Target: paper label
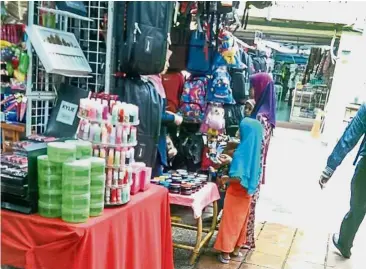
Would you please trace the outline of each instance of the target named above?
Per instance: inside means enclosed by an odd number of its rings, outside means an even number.
[[[62,101],[56,119],[56,121],[69,125],[73,125],[74,120],[76,116],[78,108],[78,105],[76,105],[72,103],[66,101]]]

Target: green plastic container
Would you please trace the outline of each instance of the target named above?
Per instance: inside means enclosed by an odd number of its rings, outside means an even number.
[[[60,190],[53,190],[43,189],[39,189],[39,201],[40,201],[46,204],[52,204],[57,205],[57,204],[61,205],[62,199],[62,191]]]
[[[62,164],[58,163],[51,162],[49,159],[47,155],[41,155],[37,157],[37,161],[38,175],[62,175]]]
[[[92,176],[91,179],[91,187],[98,187],[102,189],[104,189],[106,176],[104,173],[103,175],[97,176]]]
[[[71,178],[67,178],[63,177],[62,182],[62,191],[63,195],[72,194],[85,194],[90,193],[90,178],[84,178],[86,177],[80,178],[75,178],[77,177]]]
[[[93,151],[92,147],[92,143],[88,141],[76,140],[66,140],[65,143],[67,143],[72,144],[76,146],[76,159],[80,160],[81,159],[87,159],[91,157],[92,157],[92,151]]]
[[[90,204],[90,200],[91,198],[90,193],[74,195],[74,194],[69,195],[64,193],[63,192],[62,201],[62,205],[67,207],[74,208],[83,209],[89,208]]]
[[[47,153],[48,157],[51,162],[60,163],[68,162],[72,161],[76,159],[76,147],[75,145],[70,143],[56,142],[52,142],[47,144]]]
[[[61,204],[51,204],[45,203],[41,201],[38,201],[38,211],[41,216],[48,218],[52,218],[61,217]]]
[[[61,214],[62,220],[66,221],[64,222],[77,223],[82,223],[87,221],[89,217],[90,210],[89,207],[85,209],[79,209],[68,207],[63,205],[62,208],[62,216]]]
[[[90,161],[91,165],[91,173],[92,177],[95,176],[97,176],[105,174],[105,159],[96,157],[94,157],[87,159]]]
[[[91,200],[91,203],[100,203],[104,201],[105,190],[104,186],[103,188],[99,187],[93,187],[92,185],[90,193]]]
[[[63,180],[74,181],[74,178],[89,178],[90,180],[91,169],[91,165],[90,161],[86,160],[77,160],[75,161],[69,162],[65,162],[63,165],[62,173],[63,177]]]
[[[62,189],[62,176],[60,175],[45,175],[39,174],[38,177],[38,186],[40,190],[57,190],[61,191]]]
[[[90,204],[90,216],[93,217],[99,216],[103,214],[104,207],[104,203],[92,203],[94,204]]]

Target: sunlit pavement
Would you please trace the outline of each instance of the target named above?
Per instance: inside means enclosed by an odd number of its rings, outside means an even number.
[[[338,170],[325,190],[321,191],[317,182],[320,174],[325,165],[327,157],[331,149],[324,147],[319,140],[312,139],[309,132],[277,128],[271,142],[267,165],[267,177],[266,184],[262,186],[260,200],[257,209],[257,223],[257,232],[258,236],[257,247],[254,252],[246,253],[242,260],[233,260],[230,265],[223,265],[217,262],[216,255],[212,249],[207,249],[202,255],[195,267],[188,266],[189,253],[184,253],[175,249],[176,269],[195,268],[199,269],[208,268],[273,269],[314,269],[322,268],[351,269],[361,269],[366,268],[366,220],[363,224],[357,236],[353,250],[353,257],[349,260],[344,260],[336,252],[331,242],[331,233],[338,231],[342,219],[348,209],[350,193],[350,182],[354,168],[352,164],[356,152],[351,153]],[[175,238],[189,238],[193,239],[193,235],[175,231]],[[361,260],[361,252],[365,255]]]

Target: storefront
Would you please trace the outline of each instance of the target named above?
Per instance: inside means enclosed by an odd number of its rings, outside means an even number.
[[[216,184],[210,180],[208,168],[217,158],[229,137],[225,136],[224,110],[238,112],[227,127],[235,133],[242,117],[241,105],[233,100],[246,101],[249,90],[249,71],[243,61],[250,59],[246,51],[249,46],[232,35],[224,26],[236,21],[225,16],[235,10],[235,6],[215,2],[175,5],[175,2],[128,2],[95,1],[77,2],[70,1],[50,2],[35,1],[26,3],[2,2],[2,19],[21,13],[22,17],[16,17],[2,25],[2,32],[12,33],[1,42],[1,54],[12,53],[2,65],[3,75],[9,80],[2,82],[4,98],[2,104],[3,125],[22,126],[17,135],[2,135],[4,153],[1,158],[2,204],[2,264],[22,268],[157,268],[173,268],[173,246],[191,251],[191,263],[195,262],[203,247],[208,244],[216,228],[219,194]],[[171,222],[170,207],[173,204],[190,208],[197,223],[194,228]],[[173,244],[171,225],[197,231],[197,242],[193,245]],[[210,229],[202,229],[202,213],[205,208],[213,205],[213,217]],[[237,81],[235,85],[230,83],[234,75]],[[190,20],[196,27],[190,30]],[[168,66],[169,72],[160,76]]]

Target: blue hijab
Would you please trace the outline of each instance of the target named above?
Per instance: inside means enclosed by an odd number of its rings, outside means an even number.
[[[259,183],[260,176],[261,172],[261,148],[263,136],[263,128],[259,121],[254,119],[248,118],[244,118],[241,122],[239,127],[240,133],[240,143],[234,153],[232,162],[230,166],[229,176],[232,178],[236,178],[240,179],[240,183],[247,191],[250,196],[254,194]]]

